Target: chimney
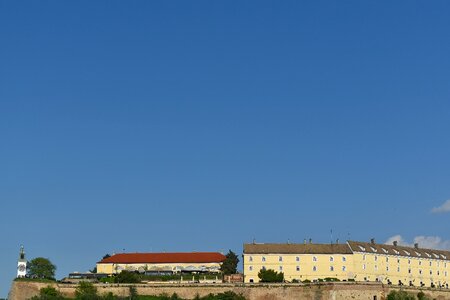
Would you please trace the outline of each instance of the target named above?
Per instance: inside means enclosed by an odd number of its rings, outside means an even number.
[[[256,244],[256,239],[254,237],[252,243],[255,244]]]
[[[398,241],[393,241],[393,245],[397,247],[398,245]]]
[[[305,238],[304,241],[303,241],[306,246],[307,241]]]
[[[309,244],[312,244],[312,240],[313,239],[309,238]]]
[[[415,249],[419,249],[419,244],[417,243],[415,243],[414,246]]]
[[[370,244],[375,244],[375,239],[373,238],[371,238],[370,242],[372,243]]]

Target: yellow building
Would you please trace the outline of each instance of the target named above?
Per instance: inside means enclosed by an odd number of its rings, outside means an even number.
[[[284,273],[285,280],[290,282],[294,280],[302,281],[307,280],[314,281],[327,278],[336,278],[341,281],[380,281],[387,284],[435,287],[443,287],[448,288],[449,280],[450,251],[422,249],[417,244],[413,247],[399,246],[395,241],[393,245],[378,244],[372,239],[371,242],[365,242],[349,241],[344,244],[314,244],[310,243],[298,244],[266,244],[260,243],[244,244],[243,262],[245,282],[259,282],[258,273],[261,269],[270,269]]]
[[[220,272],[220,267],[225,258],[223,254],[215,252],[191,252],[187,253],[126,253],[116,254],[102,260],[97,263],[97,272],[111,275],[121,272],[125,270],[130,271],[136,271],[142,273],[153,274],[192,273],[216,273]]]

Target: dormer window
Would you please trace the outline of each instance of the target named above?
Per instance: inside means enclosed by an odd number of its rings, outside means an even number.
[[[377,249],[373,248],[375,247],[370,247],[373,252],[377,252]]]
[[[421,253],[420,253],[416,251],[415,250],[415,254],[419,257],[421,256]]]
[[[366,250],[363,246],[359,245],[358,247],[362,250],[360,251],[366,251]]]
[[[395,254],[399,255],[400,253],[400,252],[394,249],[393,252],[394,250]]]
[[[439,255],[435,254],[436,253],[432,253],[435,258],[439,258]]]
[[[425,253],[428,257],[432,257],[431,256],[429,253],[425,252]]]
[[[387,252],[389,251],[384,248],[382,248],[382,251],[385,253],[389,253]]]
[[[409,252],[405,250],[404,249],[404,253],[409,256],[410,256],[410,252]]]

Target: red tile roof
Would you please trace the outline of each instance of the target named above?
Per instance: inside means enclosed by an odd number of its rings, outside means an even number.
[[[147,264],[156,263],[219,263],[224,261],[225,257],[223,254],[215,252],[190,252],[188,253],[124,253],[112,255],[112,256],[102,260],[97,263],[120,263],[124,264],[139,263],[149,263]]]

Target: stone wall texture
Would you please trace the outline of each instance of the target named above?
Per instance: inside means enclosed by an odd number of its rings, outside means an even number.
[[[328,283],[301,285],[295,284],[267,284],[263,285],[223,284],[146,284],[134,285],[140,295],[159,295],[164,294],[171,295],[176,292],[180,297],[188,299],[193,299],[196,295],[203,296],[210,294],[215,294],[227,291],[233,291],[243,295],[249,300],[354,300],[384,300],[391,290],[398,290],[399,287],[384,285],[380,283],[342,283]],[[12,282],[9,298],[11,300],[26,300],[38,294],[40,289],[50,285],[54,287],[64,295],[70,297],[74,297],[75,293],[76,285],[70,284],[46,283],[17,281]],[[116,295],[125,296],[129,295],[129,289],[130,285],[122,284],[96,284],[99,294],[106,294],[110,292]],[[432,299],[441,300],[450,299],[450,290],[428,289],[423,289],[422,291]],[[413,294],[417,294],[420,290],[415,288],[404,288],[403,289]]]

